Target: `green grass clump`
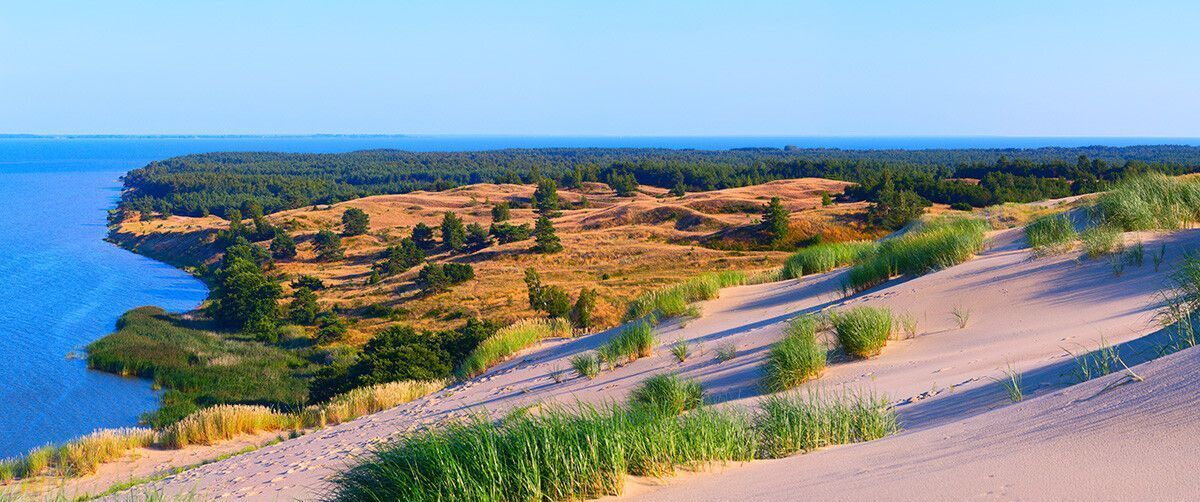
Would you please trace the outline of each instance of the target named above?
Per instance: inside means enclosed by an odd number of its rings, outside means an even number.
[[[719,363],[723,363],[733,359],[737,356],[737,352],[736,345],[732,343],[726,343],[718,346],[715,350],[715,358]]]
[[[123,375],[152,378],[158,386],[170,390],[162,397],[162,406],[150,420],[152,426],[165,426],[197,410],[200,405],[251,403],[284,407],[306,402],[308,396],[306,376],[314,371],[316,366],[295,352],[260,343],[236,334],[222,333],[209,323],[181,319],[155,307],[140,307],[127,312],[118,320],[117,331],[104,337],[88,346],[88,363],[91,368]]]
[[[689,312],[688,305],[695,302],[717,298],[720,289],[745,283],[746,277],[745,273],[734,271],[705,274],[669,287],[644,293],[629,303],[625,316],[626,321],[646,318],[663,319],[683,315]]]
[[[1096,206],[1103,223],[1124,231],[1151,230],[1166,230],[1184,228],[1200,220],[1200,182],[1167,176],[1158,172],[1130,177],[1117,183],[1108,191],[1100,196]]]
[[[785,329],[784,337],[772,346],[765,364],[766,375],[763,381],[764,387],[771,392],[783,391],[797,386],[809,380],[819,377],[826,365],[826,349],[816,338],[817,321],[807,316],[792,319]]]
[[[1027,240],[1032,248],[1039,253],[1045,253],[1063,251],[1070,248],[1078,236],[1070,217],[1065,214],[1043,216],[1036,219],[1025,226],[1025,233]]]
[[[1122,233],[1120,229],[1109,225],[1101,225],[1086,229],[1081,235],[1084,251],[1089,258],[1096,258],[1102,256],[1119,252],[1123,249]]]
[[[684,379],[674,374],[660,374],[647,379],[630,393],[630,402],[633,407],[646,406],[670,414],[676,415],[699,407],[703,402],[703,389],[700,383],[693,380]]]
[[[854,241],[850,242],[828,243],[815,244],[800,250],[787,259],[779,276],[784,279],[798,278],[807,275],[825,272],[856,263],[864,257],[873,253],[878,246],[878,242],[870,241]]]
[[[839,342],[848,355],[859,358],[868,358],[879,354],[885,345],[892,330],[893,318],[891,311],[885,308],[876,308],[864,306],[859,306],[847,310],[835,313],[831,318]]]
[[[557,501],[591,499],[620,494],[626,476],[663,476],[672,474],[680,467],[696,468],[716,462],[749,461],[755,458],[775,458],[824,446],[876,439],[897,432],[897,418],[884,399],[849,394],[825,398],[810,393],[807,397],[779,395],[768,399],[754,415],[739,410],[721,411],[702,406],[680,416],[647,406],[580,407],[574,410],[553,408],[537,414],[519,413],[497,422],[484,417],[416,433],[402,441],[383,446],[362,463],[334,479],[333,501],[379,500],[432,501]]]
[[[597,355],[588,353],[586,354],[579,354],[571,357],[570,362],[572,368],[576,371],[579,376],[593,379],[599,374],[600,368],[600,363]]]
[[[847,287],[856,292],[865,290],[880,284],[895,276],[908,274],[919,275],[934,270],[949,267],[965,261],[983,249],[987,224],[981,220],[965,218],[945,218],[932,221],[899,237],[882,241],[875,252],[863,257],[860,263],[851,268],[847,276]]]
[[[755,422],[759,437],[760,458],[780,458],[800,452],[811,451],[825,446],[868,441],[891,435],[899,430],[897,418],[885,399],[873,395],[847,394],[833,398],[813,392],[803,394],[796,392],[773,395],[764,400]]]
[[[683,340],[679,340],[671,345],[671,353],[676,360],[681,363],[685,362],[691,353],[690,348],[687,342]]]
[[[626,409],[618,406],[595,408],[581,406],[578,410],[551,409],[539,414],[520,414],[497,423],[483,418],[415,434],[399,444],[377,450],[369,460],[336,478],[333,500],[475,501],[579,500],[619,494],[626,475],[659,476],[673,473],[677,466],[698,466],[713,462],[751,460],[755,450],[755,439],[747,420],[739,415],[704,409],[676,417],[647,408]]]
[[[572,336],[572,329],[569,321],[561,318],[551,318],[549,319],[528,319],[500,329],[494,334],[480,343],[463,361],[457,371],[458,377],[469,378],[481,374],[490,367],[518,352],[548,338]]]
[[[640,358],[652,355],[655,342],[653,331],[649,323],[645,321],[638,321],[627,326],[598,350],[601,357],[610,368],[624,362],[631,362]]]

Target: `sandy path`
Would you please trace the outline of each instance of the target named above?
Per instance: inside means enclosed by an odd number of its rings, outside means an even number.
[[[1157,249],[1159,240],[1167,244],[1167,263],[1156,273],[1150,259],[1117,278],[1107,260],[1077,261],[1074,254],[1033,259],[1021,246],[1019,228],[994,235],[991,249],[967,263],[843,300],[840,293],[841,271],[792,281],[727,289],[720,299],[702,304],[704,315],[685,324],[666,323],[657,330],[662,347],[655,355],[589,380],[572,377],[557,384],[549,373],[569,369],[569,356],[599,346],[611,333],[549,342],[477,379],[406,405],[190,471],[151,485],[169,494],[194,492],[208,497],[274,500],[316,499],[328,489],[326,479],[379,441],[403,431],[483,408],[496,412],[521,405],[550,400],[565,402],[624,399],[629,388],[648,376],[671,369],[703,381],[714,403],[749,403],[757,396],[762,358],[790,316],[844,303],[884,305],[918,318],[920,332],[915,338],[893,342],[880,357],[868,361],[834,362],[816,385],[868,389],[886,394],[897,403],[909,433],[980,414],[1007,404],[1003,389],[992,380],[1009,364],[1026,374],[1026,395],[1045,394],[1074,382],[1062,347],[1093,346],[1101,337],[1118,344],[1155,331],[1156,298],[1174,261],[1200,240],[1200,232],[1184,232],[1155,239],[1147,235],[1147,249]],[[680,365],[664,347],[680,339],[701,343],[704,349]],[[739,357],[717,364],[711,350],[723,343],[735,343]],[[969,325],[959,330],[950,312],[956,307],[971,311]]]

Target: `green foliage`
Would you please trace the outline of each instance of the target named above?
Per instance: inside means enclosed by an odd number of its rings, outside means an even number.
[[[858,306],[833,314],[831,320],[839,342],[848,355],[858,358],[868,358],[879,354],[887,342],[888,338],[892,331],[893,317],[891,311],[885,308],[876,308],[864,306]]]
[[[504,244],[526,240],[532,235],[532,230],[528,224],[515,225],[506,223],[493,223],[489,229],[489,233],[496,238],[499,243]]]
[[[533,233],[536,243],[532,248],[533,252],[548,254],[556,253],[562,251],[563,247],[557,235],[550,219],[545,216],[540,216],[536,222]]]
[[[787,279],[798,278],[807,275],[831,271],[837,268],[854,264],[875,252],[878,247],[878,243],[874,241],[854,241],[834,243],[820,243],[803,248],[788,258],[783,267],[780,278]]]
[[[591,353],[576,354],[570,358],[570,364],[579,376],[591,379],[596,378],[600,371],[600,365],[597,356]]]
[[[826,364],[826,348],[816,339],[817,321],[808,316],[792,319],[785,329],[783,338],[772,346],[765,364],[765,377],[762,385],[771,392],[777,392],[793,388],[809,380],[818,378],[823,371]]]
[[[691,355],[689,344],[683,340],[679,340],[671,345],[670,349],[673,356],[678,362],[683,363]]]
[[[669,287],[644,293],[629,303],[626,310],[625,321],[644,318],[652,316],[657,319],[679,316],[688,312],[688,305],[695,302],[717,298],[720,289],[745,283],[746,277],[744,273],[733,271],[705,274]]]
[[[436,380],[449,375],[451,370],[449,353],[436,340],[409,327],[393,326],[384,330],[367,342],[355,363],[351,366],[350,375],[355,381],[355,387],[404,380]]]
[[[1109,225],[1101,225],[1086,229],[1080,236],[1082,241],[1085,254],[1090,258],[1096,258],[1102,256],[1119,252],[1123,249],[1122,233],[1120,229]]]
[[[571,309],[569,317],[574,326],[584,329],[592,328],[595,324],[594,312],[596,307],[596,294],[594,289],[588,288],[582,288],[574,305]]]
[[[1078,236],[1070,217],[1066,214],[1041,216],[1025,226],[1025,234],[1028,242],[1035,251],[1042,253],[1062,251],[1070,248]]]
[[[434,240],[434,233],[433,229],[424,223],[417,223],[413,228],[411,238],[418,247],[423,250],[428,250],[432,249],[436,246],[436,242]]]
[[[301,275],[292,282],[292,287],[296,289],[305,288],[315,291],[321,290],[325,288],[323,281],[315,276],[307,275]]]
[[[735,359],[737,355],[736,345],[732,343],[726,343],[717,347],[715,351],[715,358],[719,364]]]
[[[944,218],[927,223],[901,236],[881,241],[876,251],[863,259],[849,271],[847,281],[849,288],[855,291],[862,291],[882,283],[895,276],[907,274],[918,275],[937,269],[949,267],[965,261],[983,249],[987,225],[979,220],[964,218]]]
[[[785,241],[789,235],[789,228],[790,214],[783,206],[779,197],[772,197],[764,212],[762,220],[762,226],[768,244],[773,245],[777,245]]]
[[[569,323],[562,319],[529,319],[499,329],[491,336],[484,340],[466,357],[458,368],[457,373],[460,377],[472,377],[482,373],[488,368],[517,352],[526,348],[546,338],[571,336],[572,331]]]
[[[560,199],[557,190],[557,186],[554,180],[547,178],[543,178],[537,182],[537,187],[533,195],[533,207],[540,215],[553,217],[560,207]]]
[[[344,249],[341,243],[341,237],[336,233],[327,229],[322,229],[316,235],[314,239],[314,245],[316,250],[317,256],[320,261],[332,261],[341,260],[344,256]]]
[[[310,325],[314,324],[320,311],[316,296],[309,288],[299,288],[293,292],[293,299],[287,310],[288,318],[291,322],[302,325]]]
[[[511,218],[511,210],[509,202],[505,201],[493,205],[492,210],[491,208],[492,219],[494,223],[499,223],[507,221]]]
[[[477,223],[471,223],[466,226],[465,246],[470,249],[475,250],[486,248],[491,244],[492,238],[488,230]]]
[[[636,195],[639,183],[635,175],[628,173],[617,171],[609,172],[607,179],[607,183],[614,191],[618,197],[631,197]]]
[[[831,206],[834,204],[833,200],[831,196],[828,192],[822,192],[822,206],[826,207]]]
[[[474,270],[470,264],[450,263],[428,263],[420,270],[416,281],[418,286],[427,293],[437,293],[447,291],[453,286],[465,282],[474,278]]]
[[[788,393],[769,396],[761,403],[761,410],[754,423],[760,437],[758,457],[763,458],[781,458],[800,452],[806,452],[827,446],[869,441],[891,435],[899,431],[898,419],[886,399],[872,395],[846,393],[835,397],[823,396],[815,392],[805,394]]]
[[[273,258],[281,260],[296,258],[297,253],[295,240],[288,232],[278,232],[270,245],[270,251]]]
[[[1174,178],[1155,173],[1138,176],[1131,176],[1116,183],[1110,190],[1099,197],[1097,207],[1104,225],[1125,231],[1179,229],[1200,221],[1200,184],[1194,180]]]
[[[637,321],[627,326],[609,340],[600,350],[601,355],[611,367],[623,361],[631,362],[643,357],[648,357],[652,355],[655,342],[652,328],[647,321]]]
[[[465,248],[466,236],[465,228],[461,219],[452,212],[445,212],[440,226],[442,242],[446,247],[453,251],[460,251]]]
[[[348,327],[345,319],[338,315],[331,313],[326,313],[317,317],[317,320],[319,325],[314,337],[317,343],[322,344],[328,344],[343,341],[348,333]]]
[[[350,208],[342,213],[343,234],[347,236],[352,236],[363,235],[369,231],[369,216],[362,210],[358,208]]]
[[[425,258],[425,253],[415,242],[412,238],[407,237],[402,239],[398,244],[387,248],[382,261],[373,264],[373,270],[378,272],[380,276],[387,276],[399,274],[423,262]]]
[[[895,229],[899,228],[918,217],[924,212],[924,208],[929,206],[930,202],[911,190],[897,190],[894,184],[891,170],[884,170],[882,183],[874,199],[876,201],[868,209],[867,218],[869,222],[882,228]]]
[[[700,383],[694,380],[684,379],[675,374],[659,374],[646,379],[637,387],[630,392],[630,407],[648,407],[658,412],[671,415],[678,415],[686,411],[695,409],[703,404],[703,389]]]
[[[307,401],[304,376],[313,369],[309,363],[289,351],[246,340],[234,334],[217,330],[209,324],[181,319],[155,307],[141,307],[128,312],[119,319],[116,331],[88,345],[88,367],[107,372],[153,379],[158,386],[169,390],[163,397],[162,408],[149,420],[154,426],[172,422],[201,406],[225,403],[244,403],[289,406]]]
[[[235,259],[218,272],[207,311],[213,318],[231,327],[256,336],[271,338],[279,316],[277,301],[281,294],[281,287],[266,276],[259,265],[243,259]]]

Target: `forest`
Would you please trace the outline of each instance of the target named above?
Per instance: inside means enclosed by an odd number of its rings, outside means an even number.
[[[258,152],[195,154],[153,162],[124,176],[121,209],[193,216],[224,215],[253,201],[268,213],[317,204],[326,204],[372,195],[446,189],[473,183],[528,183],[549,177],[568,189],[583,182],[606,182],[620,194],[628,194],[640,184],[672,189],[673,193],[722,189],[798,177],[822,177],[859,183],[846,197],[876,201],[887,179],[901,193],[913,192],[926,201],[980,207],[1005,202],[1021,202],[1098,191],[1109,182],[1130,174],[1151,171],[1179,174],[1200,171],[1200,146],[1158,146],[1004,149],[864,150],[781,148],[754,148],[723,150],[619,149],[587,148],[516,149],[470,152],[416,152],[393,150],[373,150],[334,154],[301,154]]]

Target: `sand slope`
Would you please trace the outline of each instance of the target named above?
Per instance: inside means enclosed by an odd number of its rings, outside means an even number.
[[[181,474],[151,486],[169,493],[195,492],[204,496],[273,500],[314,499],[327,490],[326,479],[380,440],[400,432],[483,409],[494,412],[541,401],[573,402],[624,399],[629,389],[648,376],[668,370],[703,380],[713,402],[734,406],[751,403],[761,394],[757,386],[762,358],[787,319],[799,313],[849,304],[885,305],[918,319],[918,336],[893,342],[880,357],[866,361],[834,361],[816,386],[870,390],[883,393],[896,402],[907,432],[903,435],[871,444],[845,447],[801,457],[740,467],[724,477],[708,476],[647,496],[686,499],[702,494],[717,498],[790,498],[802,486],[823,482],[828,496],[860,498],[831,481],[853,473],[904,478],[909,489],[896,493],[915,496],[945,480],[926,472],[906,470],[909,463],[925,462],[929,470],[986,461],[1000,467],[1005,457],[1031,465],[1015,468],[1035,470],[1034,454],[1019,446],[1046,443],[1066,431],[1103,430],[1081,416],[1091,415],[1091,404],[1035,406],[1039,403],[1078,402],[1095,383],[1069,390],[1065,395],[1010,406],[997,379],[1008,364],[1026,374],[1026,396],[1046,395],[1075,383],[1064,347],[1094,346],[1101,337],[1119,345],[1155,332],[1157,296],[1175,262],[1200,241],[1200,232],[1184,232],[1166,236],[1145,235],[1147,250],[1166,244],[1167,260],[1157,273],[1148,256],[1142,267],[1129,267],[1118,278],[1107,260],[1077,260],[1075,254],[1035,258],[1023,246],[1019,228],[994,234],[989,251],[964,264],[844,299],[840,294],[841,270],[798,280],[726,289],[721,298],[701,305],[704,315],[691,321],[666,323],[657,330],[662,346],[655,355],[589,380],[570,376],[559,384],[550,373],[567,369],[569,356],[599,346],[612,332],[575,339],[548,342],[476,379],[403,406]],[[1057,479],[1005,471],[1005,478],[980,481],[977,492],[945,491],[946,497],[1004,495],[1004,487],[1055,483]],[[664,347],[682,338],[704,346],[683,364],[677,364]],[[736,344],[738,358],[717,364],[711,350],[724,343]],[[967,327],[959,329],[950,313],[955,307],[972,312]],[[754,486],[757,491],[716,491],[716,479],[728,479],[729,486]],[[1128,345],[1129,361],[1148,356],[1149,345]],[[1084,453],[1090,440],[1080,435],[1074,451],[1066,447],[1046,451]],[[1149,383],[1122,387],[1115,396],[1157,384],[1149,370]],[[783,478],[805,479],[778,492],[770,491]],[[863,478],[861,496],[869,496],[875,478]],[[1093,455],[1096,462],[1124,455],[1113,451],[1109,456]],[[1145,426],[1131,428],[1135,440]],[[1182,411],[1159,408],[1162,416]],[[1155,413],[1152,406],[1139,406],[1147,413]],[[1044,415],[1060,408],[1065,415]],[[940,449],[925,446],[939,439]],[[814,467],[832,457],[827,467]]]

